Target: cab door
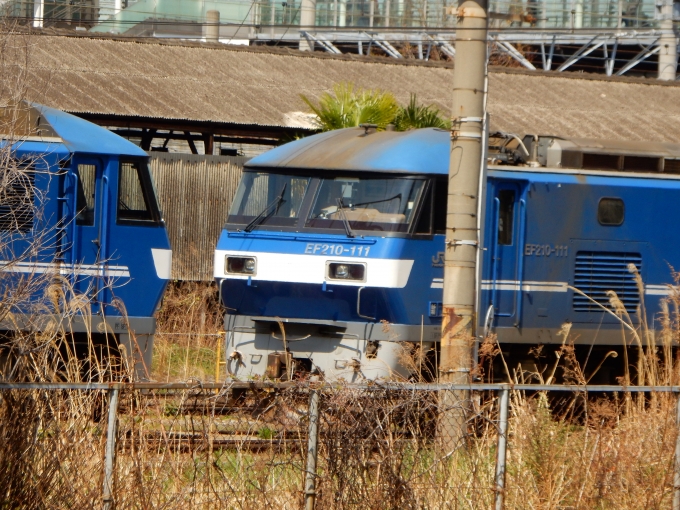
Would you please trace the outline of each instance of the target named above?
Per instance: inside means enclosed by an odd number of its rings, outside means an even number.
[[[492,205],[490,241],[489,245],[490,255],[490,271],[486,273],[489,277],[484,286],[488,291],[487,313],[492,324],[499,327],[521,327],[522,301],[523,249],[526,226],[526,211],[525,184],[514,181],[496,181],[491,188]]]
[[[71,181],[73,206],[71,227],[73,231],[72,252],[68,266],[72,285],[77,292],[85,294],[92,299],[94,303],[103,301],[101,276],[102,262],[106,260],[103,217],[106,205],[104,199],[106,192],[105,163],[101,158],[75,155],[68,177]],[[98,310],[96,306],[92,310]]]

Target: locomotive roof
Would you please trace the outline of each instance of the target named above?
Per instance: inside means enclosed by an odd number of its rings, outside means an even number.
[[[319,170],[362,171],[399,173],[419,173],[442,174],[448,173],[448,155],[450,148],[450,131],[433,128],[420,129],[403,132],[389,131],[376,132],[372,130],[359,127],[331,131],[312,136],[283,145],[254,158],[246,164],[246,168],[282,168]]]
[[[20,140],[27,139],[33,141],[38,141],[62,143],[70,152],[138,156],[148,156],[141,148],[106,129],[80,118],[62,111],[34,103],[23,103],[16,107],[5,107],[0,110],[0,117],[3,127],[8,125],[10,115],[18,114],[11,133],[12,137]]]
[[[245,169],[279,169],[329,171],[359,171],[420,174],[447,174],[449,170],[450,133],[446,130],[430,128],[402,132],[388,131],[377,132],[373,129],[359,127],[331,131],[315,135],[278,147],[252,159],[245,165]],[[557,140],[563,140],[562,145],[567,149],[583,153],[619,156],[648,157],[680,161],[680,144],[652,142],[638,142],[548,137]],[[577,165],[547,169],[543,166],[542,171],[583,172]],[[534,172],[542,169],[523,166],[512,166],[513,170]],[[601,170],[610,173],[619,171],[605,167]],[[630,168],[624,173],[631,176]],[[650,174],[660,176],[656,171]]]

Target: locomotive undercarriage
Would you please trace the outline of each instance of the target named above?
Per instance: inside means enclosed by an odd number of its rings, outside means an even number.
[[[415,326],[351,322],[322,321],[305,319],[288,319],[227,315],[225,321],[226,339],[226,360],[228,373],[240,379],[252,378],[291,379],[317,376],[321,379],[354,382],[383,379],[406,380],[424,370],[429,362],[427,353],[432,351],[434,335],[439,335],[439,326]]]
[[[228,374],[239,379],[264,379],[281,380],[304,379],[315,376],[322,380],[344,380],[350,382],[360,382],[366,380],[426,380],[435,378],[440,332],[439,326],[412,326],[381,323],[345,322],[227,315],[225,321],[226,334],[225,353]],[[616,346],[609,342],[577,340],[572,349],[573,355],[567,355],[571,342],[558,342],[553,338],[526,335],[523,342],[501,340],[500,349],[491,359],[478,358],[479,368],[474,371],[479,379],[494,382],[506,382],[524,377],[536,382],[549,376],[554,380],[575,382],[574,369],[579,365],[587,382],[602,384],[619,384],[625,374],[626,357],[620,342]],[[635,379],[636,354],[628,352],[629,377]]]
[[[83,376],[86,382],[89,378],[87,360],[93,356],[100,360],[100,365],[120,366],[120,372],[132,376],[139,381],[150,380],[156,324],[155,318],[139,317],[130,317],[126,318],[111,316],[105,319],[97,315],[86,318],[82,316],[73,317],[69,320],[49,315],[32,316],[16,314],[13,321],[0,322],[0,377],[7,377],[6,371],[16,353],[14,338],[18,331],[42,332],[48,339],[50,330],[65,335],[68,350],[61,354],[67,359],[71,355],[75,355],[82,363]],[[108,360],[109,357],[118,358],[117,360]]]

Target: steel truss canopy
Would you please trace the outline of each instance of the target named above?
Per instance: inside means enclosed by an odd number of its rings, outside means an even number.
[[[603,72],[608,76],[622,76],[656,55],[662,50],[661,39],[664,34],[662,30],[652,29],[644,31],[635,30],[587,31],[519,31],[501,30],[489,32],[489,54],[505,55],[526,69],[562,72],[573,68],[581,62],[590,59],[588,66],[590,72]],[[404,58],[403,50],[405,46],[415,49],[413,56],[422,60],[430,60],[434,47],[449,58],[455,58],[455,31],[401,31],[393,30],[388,32],[326,29],[319,27],[313,30],[300,30],[299,35],[294,33],[278,37],[276,41],[294,44],[303,37],[313,49],[334,54],[353,53],[368,55],[376,50],[392,58]],[[271,33],[254,34],[253,43],[272,43]],[[556,49],[560,50],[560,60],[556,61]],[[592,60],[597,61],[598,69],[593,69]]]
[[[335,54],[381,55],[397,59],[414,57],[423,60],[455,58],[455,27],[457,16],[457,0],[327,0],[211,0],[209,9],[199,2],[161,2],[151,0],[7,0],[7,13],[37,27],[59,26],[126,36],[185,39],[247,45],[293,46],[302,50],[315,50]],[[574,70],[616,75],[635,74],[656,75],[664,80],[675,79],[677,64],[677,25],[680,20],[680,1],[666,0],[619,0],[615,2],[596,0],[489,0],[489,46],[492,59],[531,70],[558,71]]]

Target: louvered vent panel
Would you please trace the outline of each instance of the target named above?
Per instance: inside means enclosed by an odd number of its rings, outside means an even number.
[[[664,166],[664,173],[675,174],[680,174],[680,159],[665,159]]]
[[[33,227],[34,217],[34,186],[35,174],[31,162],[16,162],[17,167],[12,169],[3,176],[3,181],[0,185],[0,230],[9,231],[29,232]]]
[[[622,302],[629,313],[634,313],[640,301],[638,289],[633,274],[629,271],[628,264],[634,264],[640,272],[642,262],[640,254],[620,252],[578,252],[576,256],[574,286],[601,305],[611,308],[606,292],[610,290],[614,291]],[[574,310],[580,312],[601,311],[601,308],[584,296],[574,292],[573,303]]]

